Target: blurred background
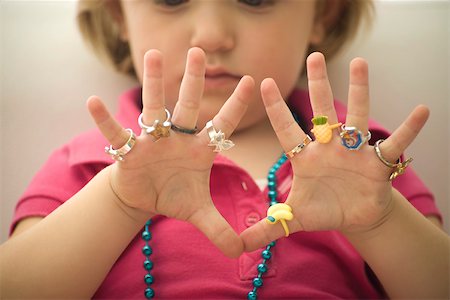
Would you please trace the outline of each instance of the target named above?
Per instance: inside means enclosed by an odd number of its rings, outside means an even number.
[[[114,111],[117,98],[122,91],[137,84],[133,79],[115,73],[98,61],[84,46],[75,23],[76,1],[10,1],[0,0],[0,147],[1,169],[0,178],[0,242],[6,240],[15,204],[35,173],[45,161],[53,149],[69,140],[79,133],[94,127],[85,106],[85,100],[94,93],[105,100],[109,108]],[[426,104],[431,110],[431,118],[405,155],[415,157],[412,166],[436,196],[437,205],[443,213],[446,231],[449,232],[449,156],[449,114],[449,84],[450,54],[449,50],[450,30],[449,24],[450,10],[448,1],[376,1],[377,15],[372,31],[361,33],[353,45],[328,63],[331,82],[335,97],[345,102],[348,85],[348,64],[353,57],[360,56],[368,60],[370,69],[371,107],[371,116],[390,130],[394,130],[417,104]]]

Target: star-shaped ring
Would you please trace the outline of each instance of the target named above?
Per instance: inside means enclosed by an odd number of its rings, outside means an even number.
[[[138,119],[138,121],[140,128],[144,130],[146,134],[148,134],[152,135],[155,139],[155,141],[159,140],[162,137],[169,137],[170,135],[171,122],[170,121],[171,116],[170,112],[166,109],[165,110],[166,115],[166,119],[163,123],[159,120],[155,120],[152,125],[153,126],[148,126],[143,123],[143,114],[141,113]]]

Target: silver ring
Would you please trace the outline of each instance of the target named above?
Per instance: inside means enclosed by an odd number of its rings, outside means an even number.
[[[214,152],[219,152],[223,151],[228,150],[234,146],[235,144],[230,140],[225,139],[225,134],[220,130],[217,132],[213,126],[212,121],[213,120],[211,120],[206,123],[207,134],[208,133],[210,140],[210,144],[209,142],[208,146],[213,146],[215,147]]]
[[[413,158],[410,158],[403,162],[402,162],[400,158],[398,159],[396,163],[392,163],[386,160],[382,155],[379,145],[381,143],[385,140],[384,139],[380,139],[375,143],[374,148],[375,151],[377,156],[383,164],[387,166],[388,167],[393,169],[393,171],[390,176],[389,179],[391,181],[400,175],[402,175],[407,167],[413,160]]]
[[[124,161],[124,157],[127,153],[131,151],[131,150],[135,144],[136,140],[136,137],[132,129],[127,128],[126,131],[130,133],[130,135],[127,141],[123,146],[118,149],[113,149],[112,145],[108,146],[110,147],[105,147],[105,152],[111,156],[115,161]]]
[[[308,135],[307,134],[303,140],[303,142],[296,146],[291,150],[288,152],[286,152],[286,156],[289,158],[293,158],[296,154],[300,153],[303,149],[304,148],[312,141],[312,138]]]
[[[160,120],[156,120],[154,121],[152,126],[145,125],[143,122],[143,113],[140,114],[138,118],[138,123],[140,127],[140,128],[144,130],[146,134],[148,134],[152,135],[155,139],[155,141],[161,138],[162,137],[169,137],[170,135],[171,122],[170,121],[171,116],[170,112],[166,109],[165,110],[166,115],[166,119],[162,124]]]
[[[173,131],[182,133],[184,134],[188,134],[193,135],[197,133],[198,131],[198,129],[196,125],[194,129],[187,128],[180,126],[176,125],[172,123],[171,128]]]
[[[362,146],[363,144],[367,142],[371,139],[371,134],[368,130],[367,135],[363,136],[365,135],[356,127],[350,126],[346,126],[344,123],[341,127],[340,138],[341,136],[341,144],[345,147],[350,150],[359,150]]]

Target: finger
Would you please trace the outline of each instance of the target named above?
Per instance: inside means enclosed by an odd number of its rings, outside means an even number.
[[[235,258],[241,255],[243,251],[243,242],[229,224],[217,210],[213,205],[212,205],[196,211],[188,220],[191,223],[204,233],[207,238],[227,256],[230,257]]]
[[[325,59],[322,53],[316,52],[309,55],[307,59],[307,66],[308,86],[311,104],[314,116],[322,115],[327,116],[330,124],[333,124],[337,122],[337,115],[334,107],[332,90],[328,78]]]
[[[284,151],[287,152],[291,150],[301,142],[306,135],[296,122],[291,112],[283,99],[279,90],[274,80],[270,78],[266,78],[261,84],[261,93],[268,117]]]
[[[220,130],[224,133],[226,138],[230,137],[244,115],[248,107],[249,102],[252,98],[254,91],[254,81],[252,77],[248,76],[241,77],[241,79],[233,93],[228,100],[227,100],[218,113],[212,120],[214,128],[218,131]],[[209,142],[210,139],[205,127],[199,134],[206,140]]]
[[[155,120],[165,121],[166,117],[165,112],[164,97],[163,62],[163,55],[157,50],[152,49],[146,52],[144,56],[143,87],[142,95],[143,107],[143,120],[144,124],[151,126]]]
[[[179,97],[178,101],[174,109],[172,122],[178,126],[186,128],[195,128],[197,121],[199,111],[200,101],[202,97],[205,78],[205,53],[199,48],[191,48],[188,52],[185,72],[181,83]]]
[[[401,125],[394,131],[390,137],[380,144],[380,150],[384,158],[390,162],[395,163],[401,155],[414,140],[418,134],[425,124],[429,116],[429,110],[425,105],[420,105],[415,108]]]
[[[126,143],[129,138],[129,134],[111,115],[102,101],[96,96],[91,96],[87,101],[87,106],[89,111],[97,126],[103,135],[109,142],[113,148],[120,148]]]
[[[368,127],[369,110],[370,106],[369,99],[368,70],[368,64],[364,59],[356,58],[350,64],[350,81],[346,122],[346,126],[351,126],[356,127],[365,134],[367,133]]]
[[[283,227],[280,222],[273,224],[269,224],[265,218],[254,225],[250,227],[243,231],[240,235],[244,245],[244,252],[250,252],[260,248],[266,245],[271,242],[283,237],[285,237],[285,232]],[[286,221],[289,229],[290,234],[302,230],[301,224],[294,218],[294,219],[290,221]],[[295,211],[293,208],[293,213],[295,216]]]

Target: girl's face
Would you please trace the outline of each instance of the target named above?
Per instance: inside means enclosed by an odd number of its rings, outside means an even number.
[[[251,75],[255,80],[257,87],[264,78],[271,77],[275,79],[284,98],[291,93],[303,68],[306,52],[310,43],[318,43],[321,38],[320,24],[315,24],[315,1],[305,0],[122,0],[121,4],[123,17],[122,37],[129,41],[134,66],[140,81],[142,82],[143,58],[146,51],[150,49],[158,49],[164,54],[164,71],[166,102],[167,108],[172,111],[177,100],[179,88],[184,70],[187,50],[195,45],[205,50],[207,63],[204,94],[201,104],[198,127],[202,128],[208,120],[212,119],[230,95],[243,75]],[[254,94],[255,98],[241,122],[240,129],[253,125],[264,119],[266,115],[258,88]]]

